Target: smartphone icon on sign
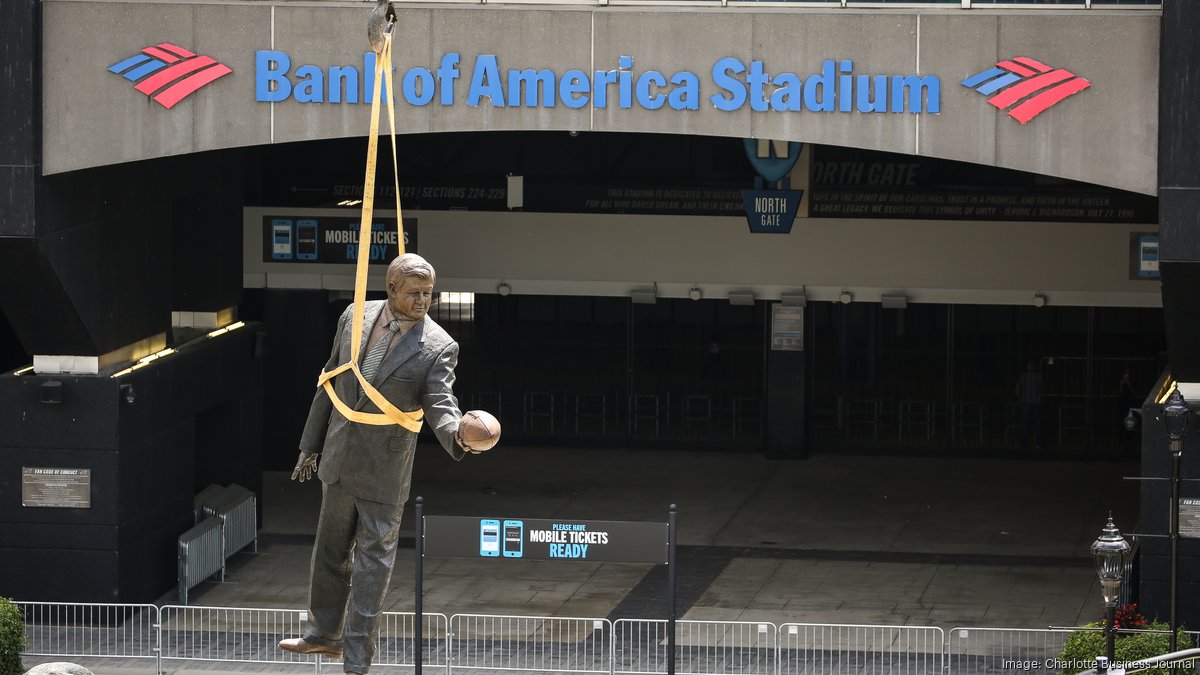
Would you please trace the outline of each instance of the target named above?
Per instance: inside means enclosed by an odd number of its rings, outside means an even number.
[[[300,260],[316,260],[318,256],[318,227],[316,219],[296,220],[296,258]]]
[[[522,557],[523,553],[523,521],[519,520],[505,520],[503,523],[504,537],[504,557]]]
[[[500,521],[492,519],[484,519],[480,521],[480,555],[487,557],[498,557],[500,549]]]
[[[1158,251],[1159,249],[1159,244],[1156,236],[1141,236],[1139,239],[1139,276],[1145,278],[1160,278],[1159,259]]]
[[[278,260],[289,260],[293,258],[292,247],[293,226],[291,219],[272,219],[272,258]]]

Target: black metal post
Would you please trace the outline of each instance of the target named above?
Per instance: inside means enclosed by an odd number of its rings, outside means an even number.
[[[668,647],[667,675],[675,675],[675,657],[676,593],[676,531],[677,509],[676,504],[670,504],[668,520]]]
[[[1178,628],[1177,617],[1179,541],[1179,512],[1181,473],[1181,452],[1172,452],[1172,488],[1169,535],[1170,539],[1170,573],[1169,652],[1177,652],[1177,632]],[[1173,665],[1170,671],[1174,672]]]
[[[419,496],[415,499],[415,554],[414,629],[414,675],[422,675],[422,635],[423,613],[423,561],[424,549],[423,542],[424,534],[423,511],[423,498]]]
[[[1108,663],[1108,668],[1112,668],[1115,661],[1115,641],[1116,633],[1115,628],[1116,608],[1115,603],[1107,605],[1106,630],[1106,655]]]

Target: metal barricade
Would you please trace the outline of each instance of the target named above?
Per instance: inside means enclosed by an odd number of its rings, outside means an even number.
[[[414,640],[415,614],[410,612],[406,613],[395,613],[387,612],[382,618],[375,662],[380,665],[410,666],[415,664],[415,647]],[[421,632],[422,639],[421,654],[423,666],[448,668],[450,656],[449,651],[449,620],[446,615],[423,613]]]
[[[735,673],[773,675],[777,672],[777,627],[770,622],[734,622],[678,620],[675,631],[675,672],[681,675]],[[668,657],[668,624],[667,620],[619,619],[614,625],[616,646],[614,650],[614,673],[666,674]]]
[[[188,591],[220,571],[223,581],[225,573],[224,543],[220,524],[215,518],[208,518],[180,535],[177,545],[177,580],[179,601],[186,605],[188,601]]]
[[[380,615],[373,666],[389,666],[410,667],[415,664],[415,612],[385,612]],[[422,636],[422,667],[448,668],[450,656],[448,638],[449,621],[446,615],[423,613]],[[323,657],[321,663],[335,666],[332,671],[341,673],[341,661]]]
[[[947,672],[951,674],[961,674],[991,672],[1008,672],[1038,670],[1056,672],[1060,669],[1052,666],[1060,655],[1066,641],[1074,631],[1070,629],[1019,629],[958,627],[948,631],[947,650]]]
[[[1075,629],[953,628],[948,634],[938,627],[870,625],[699,621],[676,621],[674,671],[680,675],[789,675],[801,673],[867,673],[950,675],[1056,670],[1063,647]],[[336,661],[279,650],[277,641],[302,634],[307,615],[303,610],[106,604],[17,602],[26,623],[26,647],[22,656],[68,658],[85,664],[94,659],[155,659],[155,672],[162,673],[164,660],[180,661],[284,664],[341,670]],[[450,670],[459,668],[530,672],[656,674],[668,672],[668,622],[660,619],[622,619],[615,622],[596,618],[424,614],[421,645],[414,644],[414,614],[389,612],[382,614],[374,664],[381,667],[412,667],[419,647],[423,666]],[[1191,632],[1189,642],[1200,642],[1200,633]],[[110,661],[115,667],[146,668]]]
[[[228,485],[222,494],[202,506],[202,511],[206,516],[216,518],[221,524],[223,538],[224,555],[226,559],[252,543],[257,553],[257,510],[255,493],[237,484]]]
[[[450,617],[450,651],[452,668],[590,673],[610,673],[612,653],[612,624],[604,618],[506,616],[457,614]]]
[[[316,657],[296,654],[278,649],[277,643],[281,638],[301,636],[306,618],[306,612],[293,609],[265,609],[166,605],[161,608],[160,637],[162,659],[167,660],[239,662],[248,663],[313,663]]]
[[[198,524],[205,518],[204,509],[205,505],[209,504],[224,494],[225,490],[223,486],[214,483],[209,485],[193,497],[193,507],[194,523]]]
[[[26,648],[23,654],[29,656],[115,658],[122,659],[157,659],[159,655],[159,609],[151,604],[81,604],[16,601],[25,621]]]
[[[784,675],[803,673],[823,674],[834,673],[891,673],[940,675],[944,667],[944,633],[940,627],[872,625],[786,623],[779,627],[779,674]]]

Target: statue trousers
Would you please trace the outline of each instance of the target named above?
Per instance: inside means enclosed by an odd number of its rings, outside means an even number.
[[[367,673],[374,655],[378,618],[382,610],[394,565],[400,525],[404,504],[387,504],[354,497],[339,485],[323,483],[323,498],[311,563],[308,619],[303,638],[310,643],[343,648],[343,669],[347,672]]]

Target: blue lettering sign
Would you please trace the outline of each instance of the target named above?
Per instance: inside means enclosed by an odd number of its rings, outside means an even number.
[[[256,54],[256,100],[263,102],[276,102],[286,100],[291,95],[291,84],[286,76],[291,64],[291,59],[285,53],[271,50],[258,50]]]
[[[590,84],[586,73],[580,70],[574,69],[566,71],[559,81],[559,97],[568,108],[577,109],[586,106],[589,100]]]
[[[669,94],[669,104],[672,109],[679,110],[697,110],[699,106],[699,80],[694,74],[688,71],[679,71],[672,76],[670,82],[676,86]]]
[[[330,68],[328,84],[329,88],[328,101],[332,103],[338,103],[343,101],[343,95],[346,103],[357,103],[359,86],[358,70],[353,67],[339,67],[335,66]]]
[[[503,89],[501,85],[498,64],[494,55],[482,54],[477,57],[472,72],[471,83],[468,92],[467,105],[474,107],[478,106],[481,98],[487,96],[494,107],[501,107],[505,106]]]
[[[663,75],[659,71],[650,70],[637,79],[637,101],[644,109],[655,110],[661,108],[666,102],[665,98],[657,90],[665,87],[667,83]]]
[[[670,110],[699,110],[702,91],[700,78],[688,69],[669,73],[652,68],[637,72],[634,56],[620,55],[615,68],[586,71],[572,68],[561,71],[527,66],[503,68],[496,54],[476,54],[467,74],[460,53],[447,52],[434,64],[410,66],[399,79],[403,102],[413,106],[427,106],[436,99],[441,106],[456,105],[456,83],[460,78],[469,82],[465,103],[469,106],[555,108],[560,102],[569,109],[606,109],[614,102],[619,109]],[[940,78],[932,75],[856,75],[852,59],[823,59],[819,72],[804,75],[785,71],[772,74],[763,61],[725,57],[714,62],[709,73],[714,90],[707,98],[716,109],[729,113],[748,106],[753,112],[940,113]],[[373,103],[375,53],[364,52],[362,66],[299,64],[294,70],[292,57],[278,50],[258,50],[255,60],[255,98],[261,102],[332,103]]]
[[[835,81],[834,74],[834,64],[832,60],[824,60],[822,68],[822,73],[809,76],[804,82],[804,100],[806,108],[810,111],[832,112],[834,108]]]
[[[616,83],[618,74],[614,71],[595,71],[595,75],[593,88],[594,94],[594,107],[603,109],[607,107],[607,85]]]
[[[421,67],[415,67],[408,70],[403,77],[402,88],[404,98],[410,105],[424,106],[432,100],[435,94],[434,79],[433,75],[428,69]]]
[[[508,101],[510,106],[541,107],[555,107],[555,73],[547,69],[536,71],[531,69],[519,70],[509,70],[508,87]],[[522,100],[521,91],[523,87],[525,94]]]
[[[460,61],[460,55],[456,53],[448,53],[442,56],[441,63],[437,71],[438,84],[440,92],[440,104],[444,106],[451,106],[454,102],[454,82],[459,76],[457,65]]]
[[[323,73],[318,67],[311,65],[303,65],[296,70],[297,80],[293,87],[293,96],[298,103],[323,102]]]
[[[619,107],[623,109],[632,108],[632,57],[626,56],[621,56],[618,60],[619,67],[618,71]]]
[[[717,109],[724,111],[733,111],[744,105],[746,98],[745,85],[732,75],[743,73],[746,67],[738,60],[731,57],[721,59],[715,63],[712,69],[712,77],[715,84],[727,93],[727,95],[716,94],[709,99]]]

